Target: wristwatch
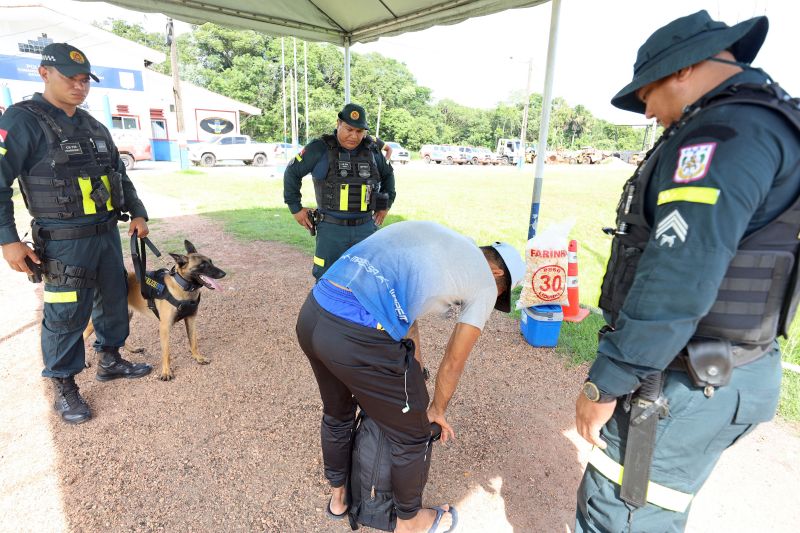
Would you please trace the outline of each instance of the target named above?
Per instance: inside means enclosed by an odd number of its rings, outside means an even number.
[[[584,395],[589,401],[597,403],[608,403],[616,400],[616,397],[611,395],[605,394],[600,391],[596,384],[587,379],[582,388],[582,391]]]

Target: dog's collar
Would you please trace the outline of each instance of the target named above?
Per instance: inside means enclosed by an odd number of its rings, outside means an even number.
[[[170,272],[172,278],[184,291],[191,292],[201,287],[202,285],[196,283],[185,279],[178,273],[175,267],[173,267]]]

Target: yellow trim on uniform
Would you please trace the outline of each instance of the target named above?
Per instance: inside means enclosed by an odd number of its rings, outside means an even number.
[[[109,193],[109,198],[106,203],[106,207],[108,211],[112,211],[113,209],[110,193],[111,189],[111,187],[109,179],[107,175],[102,175],[104,176],[101,176],[102,183],[104,184],[106,188]]]
[[[7,153],[7,149],[1,146],[0,147],[0,156],[2,156],[6,154]]]
[[[367,188],[366,184],[361,186],[360,204],[360,208],[362,212],[367,211],[367,204],[366,200]]]
[[[661,191],[658,196],[657,205],[678,201],[683,201],[695,203],[700,203],[712,205],[716,204],[720,193],[720,189],[707,187],[680,187]]]
[[[349,188],[349,184],[342,184],[340,187],[339,211],[347,211],[348,209]]]
[[[665,509],[677,512],[684,513],[691,502],[693,494],[681,492],[650,481],[648,484],[647,497],[647,502]],[[593,447],[590,453],[588,462],[601,474],[616,484],[621,485],[624,471],[624,467],[612,459],[599,448]]]
[[[325,265],[325,260],[316,256],[315,255],[313,261],[315,265],[322,267],[326,266]]]
[[[82,195],[83,206],[84,214],[96,214],[96,207],[94,201],[90,197],[92,190],[92,186],[91,179],[87,177],[88,178],[79,177],[78,182]]]
[[[381,330],[385,330],[385,328],[379,323],[376,324],[376,329]]]
[[[72,303],[77,302],[77,291],[61,292],[54,292],[45,290],[43,293],[45,303]]]
[[[302,158],[300,154],[298,153],[295,157],[295,159],[299,162],[303,161],[302,160]]]

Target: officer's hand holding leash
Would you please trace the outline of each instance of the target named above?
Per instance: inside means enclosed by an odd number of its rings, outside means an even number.
[[[388,213],[388,209],[384,210],[375,211],[373,218],[374,220],[376,225],[380,226],[383,222]]]
[[[149,229],[147,225],[146,220],[142,217],[136,217],[131,220],[128,233],[129,237],[133,235],[137,230],[139,238],[145,238],[149,233]]]
[[[2,249],[3,257],[7,262],[12,270],[25,273],[30,276],[34,273],[26,262],[29,261],[37,265],[41,264],[41,260],[33,250],[23,242],[10,242],[2,245]]]
[[[585,440],[601,449],[606,449],[606,443],[600,437],[600,430],[610,419],[614,412],[617,401],[615,400],[606,403],[594,402],[590,400],[582,393],[580,393],[576,403],[576,428],[578,432]]]

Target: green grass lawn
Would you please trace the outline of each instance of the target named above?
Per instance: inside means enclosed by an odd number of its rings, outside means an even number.
[[[502,239],[523,250],[526,242],[534,175],[532,165],[520,171],[514,167],[451,167],[436,165],[408,165],[395,168],[398,196],[387,222],[391,223],[403,220],[431,220],[439,222],[473,238],[480,244]],[[246,240],[271,240],[289,243],[309,253],[313,252],[313,238],[294,221],[283,202],[282,179],[268,176],[269,170],[216,169],[193,170],[160,175],[131,173],[138,188],[177,198],[185,198],[188,193],[197,207],[197,211],[222,222],[229,233]],[[556,165],[545,167],[539,230],[566,219],[575,220],[570,237],[579,242],[580,298],[582,304],[596,307],[602,278],[609,253],[611,238],[602,232],[602,227],[614,225],[614,211],[624,182],[631,173],[631,167]],[[593,360],[596,348],[596,333],[603,322],[601,316],[591,315],[580,324],[563,323],[558,350],[573,364]],[[780,413],[786,418],[800,421],[800,375],[784,371],[784,385]],[[784,360],[800,365],[800,322],[795,321],[791,329],[793,341],[783,342]],[[303,195],[307,205],[314,205],[311,179],[304,179]]]

